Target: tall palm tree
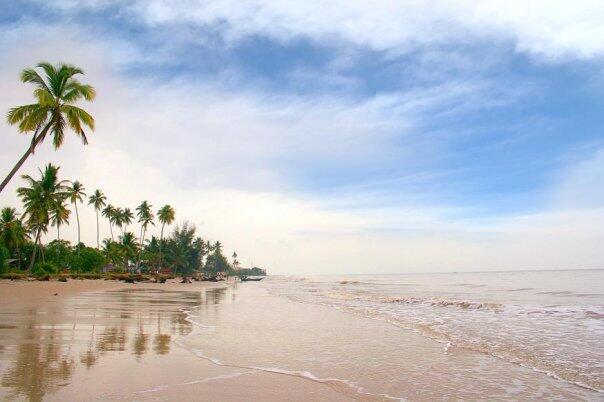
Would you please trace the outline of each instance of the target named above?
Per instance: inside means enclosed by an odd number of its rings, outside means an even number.
[[[68,224],[69,222],[70,211],[67,206],[64,200],[58,201],[52,204],[50,211],[50,218],[51,224],[57,228],[57,240],[60,240],[60,226],[64,224]]]
[[[97,241],[97,249],[100,249],[99,236],[99,212],[106,204],[106,198],[104,194],[103,194],[101,190],[97,189],[89,198],[88,204],[93,206],[95,210],[96,215],[97,237],[96,235]]]
[[[77,206],[77,202],[83,202],[83,200],[86,196],[85,189],[82,183],[76,180],[71,183],[67,190],[67,196],[71,202],[74,206],[76,214],[77,225],[78,235],[78,240],[77,245],[78,253],[79,255],[81,239],[80,238],[80,227],[79,214]]]
[[[123,227],[124,221],[124,211],[121,207],[117,207],[114,211],[113,216],[113,221],[115,225],[119,228],[122,233],[122,235],[124,235],[124,231]]]
[[[159,221],[162,225],[161,227],[159,247],[160,261],[160,265],[164,264],[163,263],[162,254],[163,234],[165,225],[169,225],[173,223],[175,219],[175,211],[173,207],[169,205],[165,205],[158,211],[157,216]]]
[[[128,225],[132,223],[134,218],[134,215],[130,208],[124,208],[121,212],[122,224],[123,222],[124,228],[125,233],[128,229]]]
[[[55,66],[44,61],[36,66],[44,71],[44,79],[35,68],[22,70],[20,78],[23,83],[32,83],[36,87],[34,91],[35,103],[15,107],[10,109],[7,115],[7,122],[12,125],[17,124],[20,132],[34,134],[29,147],[4,180],[0,184],[0,193],[39,144],[50,134],[52,138],[55,150],[63,144],[65,131],[68,127],[81,139],[84,144],[88,143],[84,127],[94,130],[95,121],[89,113],[74,105],[81,100],[92,101],[96,95],[95,89],[91,86],[79,82],[76,76],[84,73],[81,69],[69,64],[60,64]]]
[[[22,175],[23,179],[27,182],[28,186],[18,188],[17,193],[21,198],[24,204],[25,211],[23,215],[29,228],[34,234],[34,246],[28,269],[29,271],[34,265],[38,246],[40,242],[42,233],[47,233],[50,220],[50,211],[55,209],[56,204],[64,201],[67,181],[59,181],[58,176],[59,168],[49,163],[42,172],[40,169],[40,179],[37,180],[28,175]]]
[[[19,266],[21,261],[19,247],[24,244],[29,237],[27,231],[17,213],[15,208],[5,207],[0,212],[0,242],[6,246],[13,257],[17,254]]]
[[[102,215],[106,218],[108,219],[110,227],[110,232],[112,240],[113,241],[114,241],[114,237],[112,227],[114,221],[115,215],[115,207],[110,204],[108,204],[102,211]]]
[[[140,264],[140,257],[143,246],[145,235],[149,224],[154,225],[153,221],[154,217],[152,210],[152,206],[145,200],[136,208],[139,223],[141,224],[141,233],[140,244],[137,262],[136,267],[138,271]]]

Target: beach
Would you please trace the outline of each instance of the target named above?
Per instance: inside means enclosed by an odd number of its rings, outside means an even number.
[[[417,294],[417,290],[401,291],[401,284],[418,287],[425,277],[413,278],[338,277],[316,276],[312,277],[271,277],[257,283],[204,283],[128,284],[112,281],[24,282],[1,282],[0,371],[0,398],[22,400],[330,400],[509,400],[528,399],[601,400],[603,394],[596,389],[600,377],[596,366],[590,368],[596,377],[578,376],[583,382],[590,380],[595,387],[578,384],[528,364],[467,347],[451,335],[448,342],[439,338],[436,327],[428,322],[429,310],[419,302],[409,304],[427,320],[414,327],[389,311],[389,318],[373,307],[391,307],[402,304],[370,299],[369,295],[379,289],[381,299],[386,281],[392,294]],[[461,312],[486,313],[480,326],[504,331],[497,324],[503,307],[490,300],[497,314],[486,307],[446,305],[432,306],[441,316],[442,334],[447,320],[459,331],[464,330],[457,316]],[[477,300],[481,276],[467,278],[447,277],[447,283],[459,284],[456,279],[467,281],[466,299]],[[428,278],[432,291],[437,292],[435,278]],[[480,333],[486,348],[491,340]],[[590,330],[601,331],[600,320]],[[412,317],[409,311],[398,310],[408,318]]]

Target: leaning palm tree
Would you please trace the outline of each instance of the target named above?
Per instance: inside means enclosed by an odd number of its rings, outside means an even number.
[[[165,224],[169,225],[173,223],[175,219],[175,211],[173,207],[169,205],[165,205],[158,211],[157,216],[159,221],[162,225],[161,227],[159,247],[159,252],[160,256],[159,261],[161,266],[163,264],[162,253],[163,235]]]
[[[78,235],[78,240],[77,245],[78,253],[79,255],[81,239],[80,238],[80,227],[79,214],[77,206],[77,202],[83,202],[83,200],[86,196],[85,189],[82,183],[76,180],[72,182],[67,191],[67,196],[72,204],[74,205],[76,216]]]
[[[0,193],[39,144],[50,134],[52,138],[55,149],[59,148],[63,142],[66,129],[70,128],[87,145],[87,138],[83,127],[94,129],[94,118],[87,112],[74,104],[83,99],[91,102],[95,97],[95,90],[92,86],[80,83],[75,77],[84,73],[81,69],[69,64],[60,64],[56,66],[45,62],[36,66],[44,71],[44,78],[34,69],[26,69],[21,72],[21,81],[25,83],[32,83],[36,87],[34,91],[35,103],[15,107],[10,109],[7,115],[7,122],[12,125],[17,124],[20,132],[34,134],[29,147],[4,180],[0,184]]]
[[[97,189],[89,198],[88,204],[93,206],[95,210],[96,214],[97,238],[97,249],[100,249],[99,236],[99,212],[106,204],[106,198],[104,194],[103,194],[101,190]]]
[[[113,241],[114,241],[114,237],[112,227],[114,221],[115,215],[115,207],[110,204],[108,204],[102,211],[102,215],[109,220],[110,232],[112,240]]]
[[[140,245],[136,267],[137,271],[140,265],[140,261],[141,251],[143,247],[145,235],[149,224],[154,225],[153,221],[154,217],[152,210],[152,207],[147,201],[143,201],[136,209],[139,220],[138,220],[141,225],[141,232]]]
[[[34,234],[34,246],[28,269],[30,271],[34,264],[39,243],[40,243],[42,234],[47,232],[51,216],[50,211],[56,208],[56,204],[60,203],[64,201],[67,181],[59,181],[58,176],[59,167],[48,164],[43,172],[40,169],[40,179],[37,180],[28,175],[22,176],[29,186],[18,188],[17,193],[21,198],[24,204],[24,217],[28,227]]]

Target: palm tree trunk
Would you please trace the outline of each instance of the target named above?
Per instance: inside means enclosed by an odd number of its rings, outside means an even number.
[[[141,236],[139,249],[137,261],[136,265],[136,269],[138,270],[140,265],[141,256],[144,239],[145,234],[146,230],[144,230],[144,226],[142,226],[141,229]]]
[[[162,225],[160,235],[160,241],[159,245],[160,259],[159,263],[160,267],[159,267],[160,269],[163,268],[163,255],[162,251],[163,235],[164,228],[165,224],[165,221]]]
[[[50,128],[51,122],[49,122],[40,133],[34,133],[34,137],[30,145],[25,153],[19,160],[0,185],[0,194],[6,186],[17,172],[22,166],[29,156],[34,152],[35,148],[44,138],[49,128]]]
[[[33,252],[31,257],[28,269],[28,272],[31,272],[31,270],[35,262],[36,253],[37,249],[37,246],[41,232],[39,229],[38,232],[37,232],[34,244]]]
[[[112,241],[115,241],[114,238],[112,227],[112,224],[110,220],[109,224],[110,222],[110,230]]]
[[[77,224],[78,234],[78,246],[77,244],[78,252],[78,256],[80,253],[80,227],[79,214],[77,206],[77,202],[74,202],[74,208],[75,206]]]
[[[97,250],[100,249],[99,234],[99,216],[98,209],[94,209],[96,210],[96,218],[97,234],[96,239],[97,237]]]

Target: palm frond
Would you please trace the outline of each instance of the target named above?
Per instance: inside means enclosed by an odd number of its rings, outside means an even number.
[[[83,84],[76,80],[72,79],[66,84],[64,89],[64,93],[61,98],[66,103],[73,103],[78,100],[82,98],[88,101],[94,100],[96,96],[96,90],[91,85]]]
[[[37,66],[41,68],[45,71],[48,84],[50,84],[50,91],[53,95],[58,96],[60,87],[60,80],[58,76],[56,68],[51,63],[45,62],[40,62]]]
[[[33,69],[24,69],[21,73],[21,81],[25,83],[32,83],[36,84],[39,88],[47,90],[49,92],[51,92],[46,83],[43,79],[38,73],[38,72]]]

